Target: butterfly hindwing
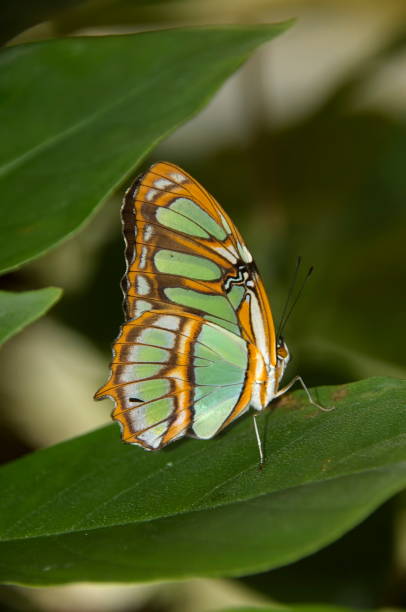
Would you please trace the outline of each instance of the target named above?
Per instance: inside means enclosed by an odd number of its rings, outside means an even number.
[[[246,343],[241,338],[219,326],[205,321],[201,317],[174,311],[148,311],[138,318],[125,324],[115,344],[111,376],[108,382],[98,393],[98,397],[111,397],[117,404],[112,416],[121,424],[124,441],[138,444],[151,449],[158,448],[181,436],[190,428],[200,438],[212,437],[222,425],[242,397],[248,357]]]
[[[164,162],[155,164],[127,192],[122,212],[126,249],[127,271],[122,283],[125,296],[126,321],[114,346],[111,378],[96,394],[96,398],[110,397],[116,402],[113,417],[121,424],[123,440],[149,449],[158,449],[188,432],[200,438],[210,438],[249,407],[254,382],[265,377],[264,357],[257,347],[255,335],[259,333],[265,346],[274,330],[263,287],[249,253],[240,235],[225,212],[203,187],[177,166]]]

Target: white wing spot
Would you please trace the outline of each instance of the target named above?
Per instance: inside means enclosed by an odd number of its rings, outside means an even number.
[[[152,235],[153,231],[153,227],[152,225],[148,225],[145,227],[144,234],[144,239],[147,243],[148,242]]]
[[[143,245],[140,258],[139,268],[142,269],[144,269],[146,264],[147,251],[147,247]]]
[[[172,172],[170,175],[171,177],[175,182],[182,183],[186,181],[187,181],[187,177],[186,177],[182,174],[178,172]]]
[[[163,178],[161,178],[154,181],[154,186],[158,189],[165,189],[165,188],[173,185],[172,181],[168,181],[170,180]]]
[[[137,293],[140,295],[147,295],[150,293],[151,289],[150,284],[146,278],[144,276],[138,275],[137,278]]]
[[[133,320],[137,319],[143,313],[152,309],[152,304],[149,303],[144,300],[140,299],[136,301],[134,312],[132,319]]]
[[[148,201],[152,201],[158,192],[156,189],[151,189],[147,192],[146,196],[146,200]]]

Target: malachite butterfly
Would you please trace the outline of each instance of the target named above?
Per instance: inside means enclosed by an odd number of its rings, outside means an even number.
[[[185,171],[170,163],[160,162],[152,165],[126,192],[122,212],[127,267],[122,286],[125,297],[125,322],[114,345],[110,379],[96,392],[95,399],[111,398],[116,404],[111,417],[120,423],[123,441],[156,451],[187,434],[203,439],[210,439],[251,408],[263,411],[271,401],[289,388],[278,388],[290,356],[286,344],[276,337],[270,305],[258,270],[239,232],[227,214],[212,196]]]

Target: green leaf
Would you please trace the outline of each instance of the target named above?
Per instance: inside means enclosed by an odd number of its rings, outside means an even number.
[[[26,326],[44,314],[60,297],[63,292],[58,288],[51,287],[43,289],[16,293],[12,292],[0,291],[0,345],[20,331]]]
[[[0,155],[0,188],[2,200],[0,224],[6,231],[0,245],[0,270],[11,269],[42,254],[78,229],[97,206],[111,194],[129,175],[156,143],[204,106],[227,77],[237,69],[256,47],[286,30],[290,22],[270,25],[185,29],[150,32],[137,35],[63,39],[6,48],[0,56],[0,88],[3,100],[1,122],[8,128],[2,140]]]
[[[141,581],[199,576],[230,576],[258,572],[294,561],[319,549],[340,536],[359,522],[385,500],[406,485],[406,383],[395,379],[376,378],[343,386],[317,389],[313,394],[326,405],[335,404],[336,410],[322,413],[309,405],[302,390],[284,398],[274,412],[261,415],[260,422],[266,431],[266,453],[268,460],[263,470],[258,470],[258,452],[250,418],[245,418],[211,441],[191,440],[180,441],[159,452],[152,452],[120,443],[118,429],[112,425],[23,458],[0,469],[0,580],[5,582],[42,585],[76,581]]]

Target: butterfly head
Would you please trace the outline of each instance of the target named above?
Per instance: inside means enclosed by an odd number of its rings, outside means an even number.
[[[279,336],[276,347],[276,355],[275,378],[275,393],[283,376],[285,370],[289,362],[290,358],[290,354],[287,345],[282,336]]]
[[[281,362],[285,363],[286,366],[289,361],[290,358],[290,354],[286,343],[283,337],[279,335],[279,338],[277,342],[276,349],[277,363]]]

